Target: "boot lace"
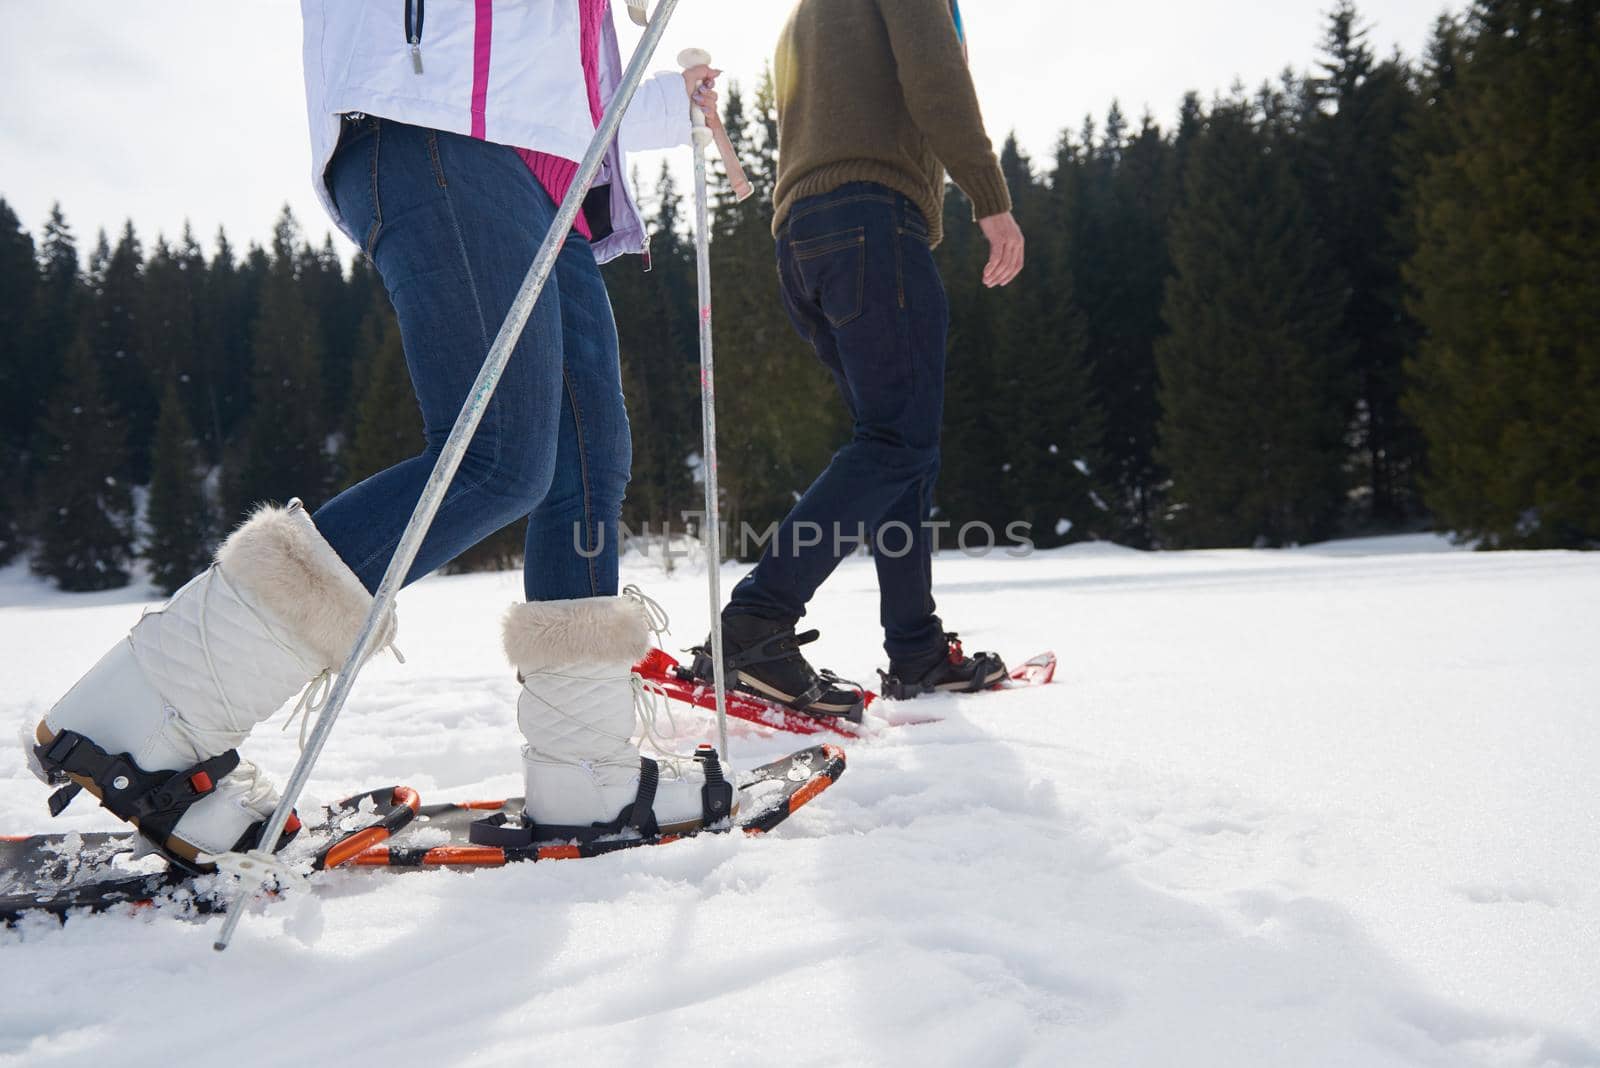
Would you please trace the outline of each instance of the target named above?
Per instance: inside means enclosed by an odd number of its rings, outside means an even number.
[[[298,748],[302,753],[305,749],[310,720],[321,713],[328,703],[336,673],[331,669],[325,669],[314,677],[302,692],[299,700],[279,730],[285,732],[297,717],[300,721]]]
[[[669,616],[663,607],[656,601],[648,596],[635,584],[629,584],[622,589],[622,595],[631,599],[638,605],[644,616],[646,624],[659,648],[669,628]]]
[[[238,803],[252,813],[267,818],[278,805],[279,796],[276,790],[253,762],[241,759],[236,768],[226,776],[224,781],[230,793],[235,794]]]
[[[249,729],[239,727],[240,717],[231,702],[212,654],[206,616],[209,605],[209,582],[221,582],[231,590],[237,603],[253,616],[263,634],[292,658],[303,663],[300,653],[280,637],[273,625],[258,612],[248,599],[239,594],[220,567],[212,566],[207,586],[199,602],[198,616],[200,643],[212,684],[235,732]],[[304,752],[310,719],[326,707],[337,672],[332,668],[325,668],[312,677],[302,692],[299,700],[280,729],[285,731],[296,719],[300,718],[299,749]],[[373,657],[387,649],[404,665],[405,657],[396,643],[397,632],[391,621],[386,628],[385,643],[373,651]],[[213,738],[207,746],[197,748],[224,749],[236,747],[237,741],[229,741],[217,748]],[[183,723],[183,728],[192,736],[217,733],[199,730]]]
[[[659,729],[661,717],[665,718],[670,738],[677,738],[678,727],[671,709],[671,701],[660,690],[636,673],[629,676],[634,697],[635,718],[640,730],[641,749],[647,745],[655,755],[681,775],[684,765],[693,763],[694,755],[675,752],[662,738]]]
[[[636,721],[640,730],[641,749],[646,746],[679,777],[683,777],[685,768],[693,765],[694,755],[678,753],[662,740],[659,723],[664,716],[671,738],[678,737],[678,726],[671,708],[671,701],[661,689],[634,673],[631,677]],[[639,606],[657,648],[664,648],[663,640],[669,629],[669,616],[660,603],[647,595],[634,583],[622,588],[622,595],[631,599]]]

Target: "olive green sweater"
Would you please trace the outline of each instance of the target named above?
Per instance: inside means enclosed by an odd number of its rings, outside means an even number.
[[[975,219],[1010,211],[1010,197],[983,123],[949,0],[798,0],[778,41],[775,69],[779,143],[774,222],[775,234],[797,199],[828,192],[854,180],[880,183],[909,197],[926,216],[934,245],[941,239],[944,168],[973,203]]]

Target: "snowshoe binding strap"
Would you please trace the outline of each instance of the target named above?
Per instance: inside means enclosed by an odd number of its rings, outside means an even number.
[[[896,674],[879,669],[878,673],[880,677],[880,692],[882,696],[894,700],[904,700],[916,697],[928,690],[920,684],[906,684]]]
[[[781,700],[772,693],[763,692],[738,682],[733,673],[739,670],[785,659],[798,653],[800,646],[817,641],[821,635],[818,630],[812,629],[796,634],[782,633],[771,636],[754,646],[735,654],[724,654],[724,669],[731,674],[730,685],[755,695],[766,701],[818,718],[840,718],[860,723],[864,706],[865,688],[826,669],[810,672],[811,684],[789,700]],[[677,676],[684,681],[710,683],[713,678],[713,662],[708,645],[697,645],[688,650],[694,657],[690,668],[677,668]],[[853,689],[859,697],[855,707],[848,711],[817,710],[813,706],[833,688]]]
[[[709,827],[731,815],[734,790],[733,784],[727,781],[716,752],[709,744],[701,744],[696,751],[693,758],[702,766],[705,782],[701,792],[702,806],[702,818],[705,826]]]
[[[138,827],[142,835],[170,860],[192,870],[204,867],[192,857],[174,853],[167,843],[175,827],[192,805],[214,792],[217,782],[237,768],[241,759],[233,748],[181,771],[146,772],[137,766],[130,753],[110,754],[83,735],[64,729],[49,741],[34,746],[35,755],[53,783],[66,783],[48,801],[52,816],[57,816],[87,787],[113,815]],[[256,848],[264,822],[255,823],[234,848]],[[287,843],[301,827],[293,815],[278,848]]]
[[[781,633],[772,635],[742,652],[724,655],[724,666],[729,671],[785,659],[798,653],[799,647],[817,641],[820,637],[820,631],[813,629],[798,633]],[[709,656],[709,648],[696,646],[695,654]]]
[[[974,654],[970,659],[972,674],[968,685],[949,691],[962,693],[977,692],[995,685],[996,680],[992,676],[1005,677],[1004,661],[995,653],[986,651]],[[948,647],[947,660],[954,667],[962,667],[967,659],[957,632],[946,632],[944,636]]]
[[[471,844],[524,850],[538,843],[562,841],[587,842],[597,838],[632,831],[646,837],[656,834],[659,829],[654,813],[654,801],[660,774],[657,761],[641,756],[639,784],[635,799],[611,821],[581,826],[536,824],[530,821],[514,822],[501,812],[473,822],[468,833]]]
[[[659,765],[652,758],[640,757],[641,770],[638,790],[634,802],[617,817],[625,826],[645,835],[656,833],[658,826],[654,814],[654,801],[659,782]]]
[[[969,657],[965,654],[958,635],[954,631],[943,634],[946,649],[915,679],[909,680],[901,677],[901,672],[880,670],[881,692],[890,699],[903,700],[934,692],[959,693],[979,692],[994,686],[1005,673],[1003,660],[993,652],[979,652]],[[940,681],[941,673],[948,670],[951,674],[945,677],[950,681]]]
[[[999,655],[991,652],[980,652],[972,658],[975,668],[972,680],[967,687],[957,692],[976,692],[993,687],[997,683],[990,677],[998,672],[1002,679],[1005,677],[1004,664]]]
[[[611,821],[583,826],[544,825],[525,820],[518,822],[501,812],[473,822],[469,830],[469,840],[472,844],[503,849],[528,849],[538,844],[565,841],[589,842],[601,838],[632,832],[644,838],[651,838],[661,833],[654,811],[654,803],[660,777],[659,765],[655,760],[641,756],[639,786],[634,800]],[[715,750],[708,745],[701,745],[693,757],[702,767],[705,778],[701,793],[703,827],[709,828],[731,816],[735,790],[733,784],[727,780]]]

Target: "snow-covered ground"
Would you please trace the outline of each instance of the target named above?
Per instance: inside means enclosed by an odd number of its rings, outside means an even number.
[[[1600,555],[1452,553],[1442,540],[1418,535],[1279,551],[1148,554],[1094,545],[1024,559],[941,557],[935,566],[943,616],[970,644],[1018,659],[1050,647],[1062,656],[1055,685],[1040,690],[924,701],[944,722],[885,730],[848,746],[850,768],[840,783],[766,840],[710,837],[593,860],[463,873],[331,873],[315,897],[278,901],[249,917],[227,955],[209,949],[215,926],[148,912],[33,923],[0,935],[0,1064],[165,1064],[181,1056],[243,1064],[820,1063],[935,1065],[1600,1065]],[[497,616],[521,586],[506,574],[429,579],[401,597],[403,666],[384,660],[365,673],[312,781],[318,799],[403,780],[434,801],[519,791],[514,679],[498,653]],[[32,722],[139,614],[141,594],[57,596],[15,568],[0,573],[1,720],[7,734]],[[872,567],[855,560],[827,586],[810,620],[825,631],[816,660],[863,679],[880,663]],[[678,646],[698,640],[706,624],[705,587],[690,568],[670,578],[634,558],[624,570],[670,609]],[[10,746],[0,750],[0,830],[46,827],[45,793]],[[296,745],[272,720],[246,750],[282,778]],[[739,724],[733,758],[756,763],[800,744]],[[92,804],[79,802],[59,826],[111,826]],[[709,719],[683,712],[684,739],[710,736]]]

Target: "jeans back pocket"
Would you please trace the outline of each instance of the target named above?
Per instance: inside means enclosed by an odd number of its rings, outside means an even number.
[[[865,227],[855,227],[807,239],[791,241],[790,247],[796,270],[803,289],[816,303],[831,326],[835,328],[842,327],[861,315],[863,308],[863,292],[865,273]]]

